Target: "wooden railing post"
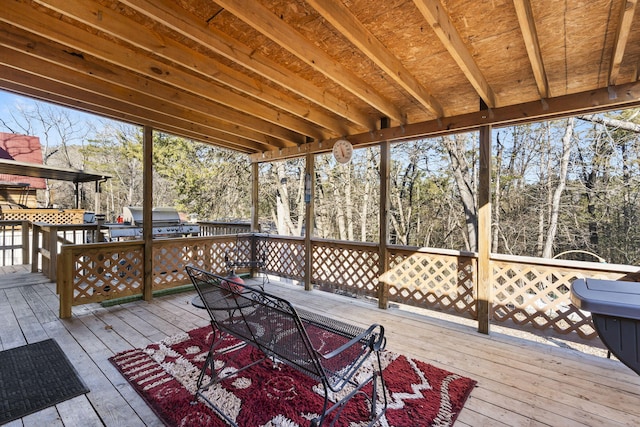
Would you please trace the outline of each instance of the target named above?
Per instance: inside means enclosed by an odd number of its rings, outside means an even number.
[[[61,251],[60,257],[58,257],[58,269],[60,273],[58,276],[56,281],[57,291],[59,295],[59,314],[60,318],[69,318],[72,316],[73,294],[73,277],[74,273],[73,264],[73,254],[71,250],[67,250],[64,246]]]
[[[478,214],[478,259],[477,294],[478,332],[488,334],[490,322],[492,299],[491,264],[490,260],[491,230],[491,194],[490,190],[491,180],[491,126],[482,126],[480,130],[479,146],[480,156],[478,202],[479,209]]]
[[[153,246],[152,223],[153,189],[153,128],[149,126],[144,126],[143,131],[143,239],[144,243],[143,278],[143,298],[146,302],[152,300],[153,296]]]
[[[390,160],[390,144],[387,140],[380,144],[380,206],[379,219],[380,223],[379,238],[379,276],[383,275],[388,269],[388,243],[389,239],[388,226],[388,215],[390,210],[389,195],[389,182],[390,170],[389,166]],[[389,289],[389,284],[379,280],[378,285],[378,304],[379,308],[384,309],[388,308],[388,303],[389,297],[388,293]]]
[[[57,273],[57,259],[58,227],[54,225],[49,227],[49,249],[49,261],[48,266],[47,277],[52,281],[56,281]]]
[[[29,254],[30,256],[29,240],[30,222],[25,220],[21,221],[21,229],[22,235],[21,239],[22,247],[22,264],[30,264]]]
[[[314,210],[315,188],[315,156],[311,153],[307,153],[306,158],[305,185],[305,259],[305,265],[304,284],[305,290],[309,291],[313,289],[313,254],[312,237],[314,226]]]
[[[39,259],[38,255],[40,251],[40,237],[42,230],[41,226],[37,223],[32,223],[32,232],[31,255],[31,273],[37,273],[38,271]]]

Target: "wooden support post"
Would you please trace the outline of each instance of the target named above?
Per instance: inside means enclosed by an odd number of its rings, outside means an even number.
[[[379,243],[379,277],[388,270],[388,258],[387,254],[388,238],[389,188],[390,162],[390,144],[387,140],[380,144],[380,205],[379,220],[380,224]],[[378,288],[378,307],[384,309],[388,308],[388,294],[389,284],[385,282],[379,281]]]
[[[148,301],[152,300],[153,290],[153,242],[152,227],[153,187],[153,166],[152,162],[153,148],[153,128],[149,126],[144,126],[143,131],[143,226],[144,256],[143,291],[143,300]]]
[[[59,293],[59,317],[63,319],[72,317],[73,293],[73,277],[74,273],[73,268],[72,252],[63,248],[58,259],[60,269],[60,273],[56,281],[57,292]]]
[[[30,264],[30,243],[29,239],[30,223],[29,221],[23,220],[21,224],[22,260],[22,264]],[[33,272],[33,265],[32,270]]]
[[[48,241],[47,246],[48,252],[46,275],[52,282],[55,282],[57,277],[57,261],[58,225],[52,225],[46,228],[50,231],[46,235]],[[43,273],[45,272],[44,265],[44,255],[43,258]]]
[[[311,239],[313,231],[315,188],[315,155],[307,152],[306,159],[305,192],[305,277],[304,282],[305,290],[312,291],[313,256]]]
[[[478,255],[477,298],[478,332],[488,334],[491,314],[492,294],[490,253],[491,249],[491,138],[492,126],[482,126],[480,130],[480,139],[479,143],[480,155],[479,182],[478,204],[479,208],[478,217]]]
[[[31,227],[32,229],[31,257],[31,273],[38,273],[39,261],[40,257],[39,256],[41,243],[40,242],[40,237],[42,233],[42,227],[37,223],[32,223]]]
[[[259,164],[255,161],[251,166],[251,228],[252,232],[260,232],[259,217]]]

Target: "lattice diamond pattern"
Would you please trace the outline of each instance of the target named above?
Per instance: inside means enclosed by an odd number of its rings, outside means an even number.
[[[312,279],[315,283],[335,289],[347,290],[357,294],[377,297],[379,266],[379,254],[376,248],[352,246],[337,247],[333,244],[315,243],[313,247],[313,266]]]
[[[74,278],[73,304],[80,304],[139,293],[142,286],[142,249],[136,249],[110,251],[89,250],[73,258],[76,272]]]
[[[502,261],[492,261],[493,302],[492,315],[494,320],[500,322],[511,321],[519,325],[530,325],[539,329],[551,328],[561,334],[575,333],[584,338],[591,339],[597,336],[589,313],[582,312],[570,303],[570,286],[579,276],[619,280],[621,273],[568,269],[549,266]],[[451,310],[476,316],[474,292],[476,261],[474,257],[420,252],[401,249],[389,253],[389,269],[384,275],[384,281],[389,283],[389,300],[421,307]],[[107,248],[73,251],[74,273],[73,305],[142,293],[142,246],[129,245],[124,247]],[[227,272],[224,257],[226,251],[236,250],[250,253],[251,245],[250,236],[236,240],[235,236],[208,238],[170,239],[154,242],[154,290],[188,282],[183,267],[188,264],[219,273]],[[376,246],[345,244],[338,245],[334,242],[314,242],[312,282],[331,288],[377,297],[379,254]],[[295,239],[265,239],[260,243],[267,246],[267,270],[283,277],[303,280],[305,265],[305,247],[303,241]]]
[[[581,311],[570,302],[570,288],[573,281],[578,278],[587,277],[617,279],[621,274],[612,275],[605,272],[567,270],[552,266],[524,264],[519,264],[512,262],[493,262],[493,290],[494,304],[492,312],[494,320],[502,322],[510,320],[519,325],[524,325],[528,324],[538,329],[552,328],[556,332],[563,334],[574,332],[583,338],[591,339],[597,336],[591,320],[591,316]]]
[[[462,313],[470,313],[475,316],[474,284],[475,266],[475,260],[469,257],[455,256],[406,251],[400,251],[390,254],[390,268],[385,274],[385,282],[389,283],[389,300],[420,307],[447,309]]]

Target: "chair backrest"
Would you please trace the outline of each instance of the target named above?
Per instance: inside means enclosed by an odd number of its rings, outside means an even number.
[[[211,318],[213,327],[244,341],[262,350],[265,354],[283,362],[322,382],[327,381],[326,375],[304,327],[296,311],[288,301],[268,293],[191,266],[185,268]]]

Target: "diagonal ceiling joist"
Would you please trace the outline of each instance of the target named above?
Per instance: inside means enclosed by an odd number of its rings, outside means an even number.
[[[375,108],[383,115],[404,124],[406,117],[397,107],[377,93],[345,67],[305,38],[263,6],[252,0],[218,0],[217,3],[255,29],[271,39],[313,68]]]
[[[221,32],[207,26],[206,22],[197,21],[193,17],[187,16],[185,11],[172,3],[153,2],[148,0],[122,0],[123,3],[140,13],[166,26],[174,31],[212,51],[301,97],[365,129],[375,129],[376,123],[369,116],[358,111],[333,95],[305,80],[283,67],[226,35]]]
[[[300,136],[289,139],[296,143],[303,143],[306,136],[322,139],[323,135],[307,122],[287,115],[280,114],[274,109],[262,104],[243,97],[232,91],[224,90],[210,81],[199,79],[174,66],[155,60],[151,57],[140,57],[133,51],[109,41],[104,38],[83,33],[79,34],[78,30],[71,24],[47,15],[32,19],[27,18],[22,20],[25,29],[76,49],[79,54],[86,53],[101,59],[116,66],[131,70],[150,78],[179,88],[190,93],[226,106],[296,132]],[[0,20],[14,18],[14,14],[31,13],[30,7],[21,3],[11,2],[0,16]]]

